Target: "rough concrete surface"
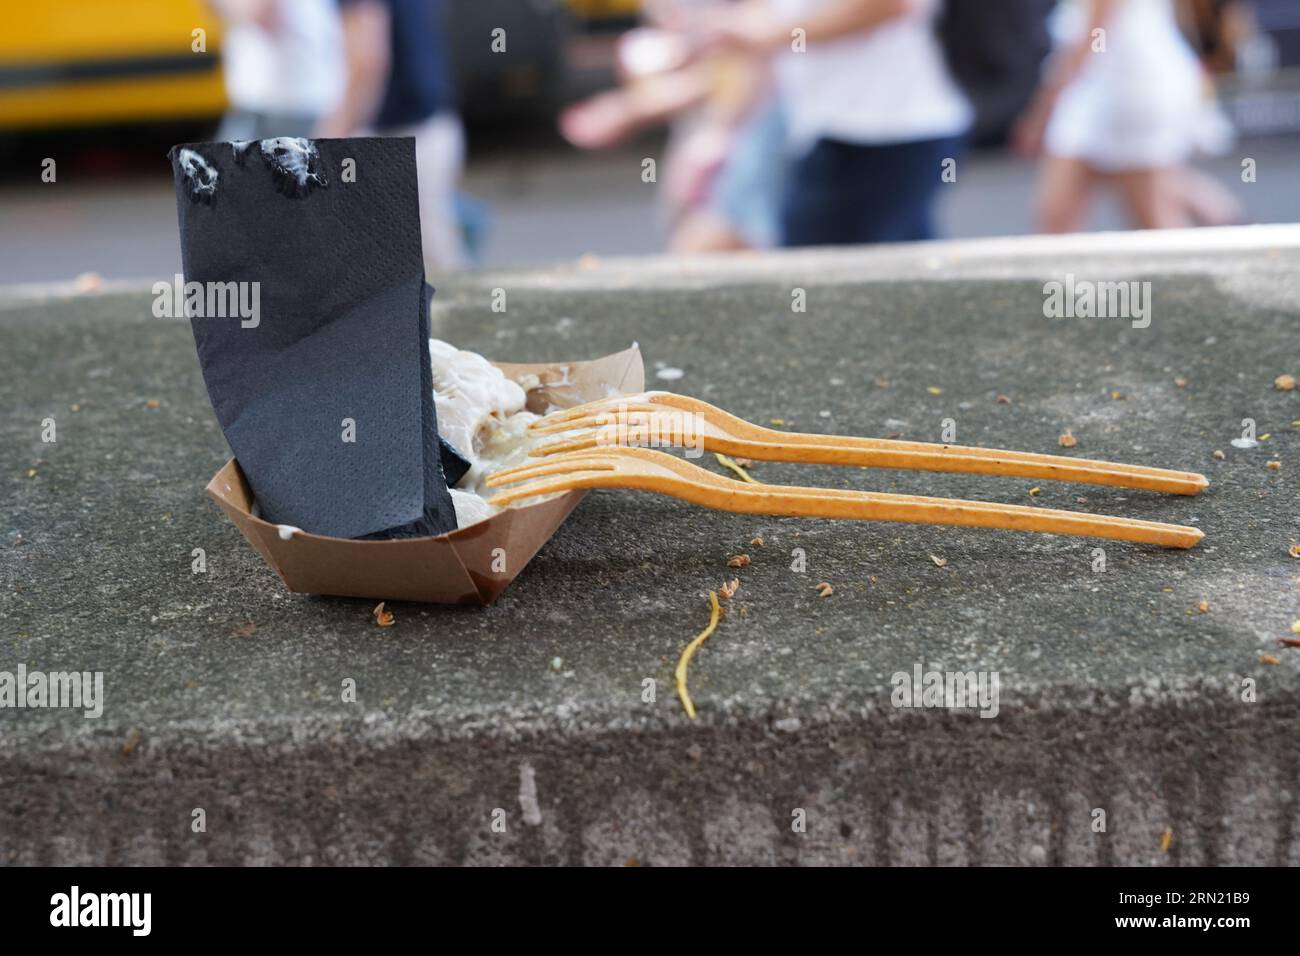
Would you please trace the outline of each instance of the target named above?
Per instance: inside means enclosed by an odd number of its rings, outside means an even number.
[[[1198,525],[1207,536],[1192,552],[1007,532],[729,515],[635,492],[594,492],[492,608],[395,605],[396,627],[375,628],[369,601],[290,595],[202,491],[228,453],[206,400],[187,325],[151,316],[149,289],[0,304],[0,576],[0,669],[104,671],[103,718],[61,710],[0,709],[0,861],[12,863],[1271,864],[1300,863],[1300,650],[1278,646],[1300,614],[1300,481],[1300,392],[1274,389],[1276,375],[1300,372],[1300,230],[1257,230],[1051,242],[937,244],[895,249],[704,260],[591,261],[539,272],[468,275],[442,285],[434,334],[495,358],[526,361],[594,357],[640,341],[652,384],[660,366],[684,370],[671,386],[761,423],[777,417],[794,430],[939,440],[943,418],[954,419],[959,442],[1053,452],[1067,428],[1079,441],[1069,454],[1204,471],[1213,484],[1199,499],[1060,484],[1011,479],[759,464],[758,479],[1021,502]],[[1043,282],[1066,274],[1151,281],[1152,325],[1138,330],[1122,319],[1044,319]],[[891,707],[892,674],[924,670],[998,672],[998,716]],[[707,621],[706,592],[735,575],[742,587],[689,671],[699,720],[687,720],[672,688],[676,656]],[[1251,450],[1232,446],[1248,416],[1267,439]],[[490,311],[493,288],[507,289],[508,312]],[[192,574],[192,549],[205,549],[207,573]],[[357,681],[358,703],[340,700],[345,678]],[[791,312],[794,288],[806,289],[807,312]],[[57,443],[40,440],[47,417],[57,420]],[[732,572],[727,558],[744,551],[753,564]],[[194,809],[204,808],[207,832],[193,833]]]

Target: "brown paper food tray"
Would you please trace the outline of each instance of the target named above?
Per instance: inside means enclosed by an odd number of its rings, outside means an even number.
[[[281,539],[276,525],[252,515],[253,496],[237,461],[232,458],[211,480],[205,489],[292,592],[438,603],[491,604],[554,533],[585,494],[571,491],[537,503],[505,509],[483,522],[438,537],[379,541],[342,539],[297,532],[288,540]],[[567,407],[615,394],[629,394],[644,390],[644,367],[636,345],[628,350],[591,361],[548,364],[495,363],[511,380],[533,375],[542,383],[528,392],[528,409],[539,412],[550,406]]]

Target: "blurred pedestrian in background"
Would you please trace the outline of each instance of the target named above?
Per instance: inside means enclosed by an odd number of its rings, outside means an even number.
[[[322,117],[336,109],[344,86],[342,34],[336,0],[213,0],[213,5],[223,20],[222,54],[229,107],[216,134],[219,140],[257,140],[280,136],[309,136]]]
[[[589,149],[607,148],[650,126],[668,122],[671,133],[663,164],[662,210],[669,223],[668,251],[686,253],[764,248],[778,243],[779,197],[783,182],[783,127],[773,94],[766,59],[740,50],[703,50],[692,27],[695,15],[712,7],[731,7],[725,0],[681,0],[647,5],[648,26],[631,30],[619,39],[617,59],[619,86],[568,107],[559,118],[560,131],[573,145]]]
[[[711,42],[772,57],[792,158],[781,212],[783,245],[801,246],[922,240],[934,237],[933,206],[948,161],[959,157],[974,111],[948,69],[935,27],[943,0],[746,0],[735,8],[718,14],[707,29]]]
[[[706,92],[699,105],[672,125],[665,155],[663,185],[665,205],[672,227],[668,251],[682,254],[772,247],[779,243],[779,207],[785,172],[783,159],[784,129],[773,92],[767,63],[744,50],[707,51],[699,58]],[[682,19],[681,26],[689,28],[690,19]]]
[[[426,272],[463,267],[466,257],[457,216],[456,193],[464,161],[464,137],[455,102],[449,57],[445,49],[441,0],[340,0],[346,68],[346,87],[337,108],[318,124],[316,136],[341,137],[373,132],[383,135],[415,137],[421,224]]]
[[[1230,73],[1236,66],[1239,52],[1250,36],[1257,32],[1250,0],[1183,0],[1183,19],[1187,24],[1194,48],[1208,70],[1214,73]]]
[[[990,0],[945,0],[937,26],[947,65],[977,113],[969,137],[971,147],[1004,147],[1013,127],[1039,87],[1043,66],[1054,46],[1048,23],[1058,0]]]
[[[1225,149],[1232,139],[1230,129],[1214,102],[1208,74],[1180,30],[1174,0],[1080,0],[1071,39],[1062,47],[1041,89],[1018,126],[1014,141],[1023,154],[1043,153],[1036,205],[1039,229],[1048,232],[1073,232],[1083,228],[1090,203],[1098,187],[1116,189],[1133,224],[1139,228],[1166,228],[1202,224],[1225,224],[1241,218],[1235,198],[1216,182],[1191,168],[1189,162],[1197,149]]]

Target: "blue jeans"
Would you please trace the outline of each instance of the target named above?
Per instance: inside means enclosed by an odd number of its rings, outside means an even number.
[[[786,246],[837,245],[924,240],[934,237],[933,206],[944,169],[944,159],[957,158],[963,150],[963,137],[946,137],[929,140],[879,145],[856,144],[825,138],[818,140],[811,150],[792,164],[782,205],[782,244]]]

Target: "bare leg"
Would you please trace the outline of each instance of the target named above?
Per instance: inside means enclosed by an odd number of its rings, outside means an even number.
[[[1192,222],[1180,198],[1177,167],[1166,167],[1141,170],[1115,174],[1114,178],[1131,220],[1136,228],[1143,229],[1181,228],[1191,226]]]
[[[1041,162],[1035,205],[1035,215],[1039,230],[1048,233],[1066,233],[1079,231],[1083,227],[1095,176],[1084,161],[1077,159],[1046,154]]]
[[[1179,198],[1189,216],[1201,225],[1216,226],[1244,223],[1244,213],[1241,205],[1231,192],[1211,176],[1190,166],[1184,166],[1170,171],[1174,178]]]
[[[683,255],[712,252],[746,250],[752,248],[747,240],[721,217],[705,209],[684,214],[675,225],[668,243],[668,251],[673,254]]]

